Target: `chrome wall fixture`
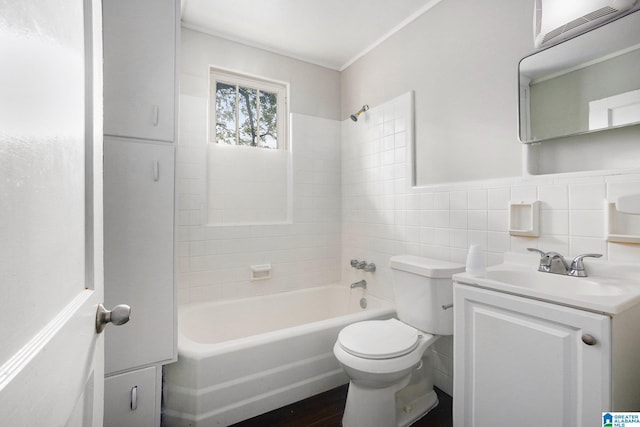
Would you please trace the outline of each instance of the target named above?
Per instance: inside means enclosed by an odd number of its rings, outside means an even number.
[[[369,106],[365,104],[366,105],[363,105],[361,109],[354,114],[353,114],[349,117],[355,122],[359,121],[358,120],[358,117],[360,114],[369,110]]]
[[[355,268],[356,269],[363,270],[366,272],[370,272],[372,273],[376,271],[376,267],[374,263],[368,263],[365,261],[359,261],[356,259],[352,259],[350,262],[351,267]]]

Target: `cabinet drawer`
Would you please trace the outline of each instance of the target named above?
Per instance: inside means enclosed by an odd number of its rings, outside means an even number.
[[[105,378],[105,392],[104,427],[153,427],[158,425],[160,408],[159,403],[159,381],[161,369],[152,367]]]

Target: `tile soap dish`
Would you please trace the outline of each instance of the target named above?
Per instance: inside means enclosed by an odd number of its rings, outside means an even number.
[[[640,244],[640,194],[629,195],[621,196],[614,200],[605,200],[606,226],[606,234],[607,240],[611,242],[630,243]]]
[[[539,201],[511,201],[509,204],[509,233],[513,236],[539,237]]]

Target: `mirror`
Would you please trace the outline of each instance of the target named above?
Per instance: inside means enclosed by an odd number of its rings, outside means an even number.
[[[532,143],[572,135],[576,135],[640,123],[640,10],[593,30],[523,58],[519,65],[520,102],[519,115],[519,137],[523,143]]]

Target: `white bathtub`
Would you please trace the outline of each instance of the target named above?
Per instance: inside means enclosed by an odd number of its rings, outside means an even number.
[[[366,295],[367,309],[360,308],[360,298],[364,295],[362,289],[351,290],[344,286],[325,286],[310,289],[237,300],[186,305],[179,307],[178,362],[165,366],[163,425],[167,427],[182,426],[226,426],[328,390],[349,382],[331,351],[339,331],[348,324],[367,319],[387,319],[396,313],[391,303]]]

